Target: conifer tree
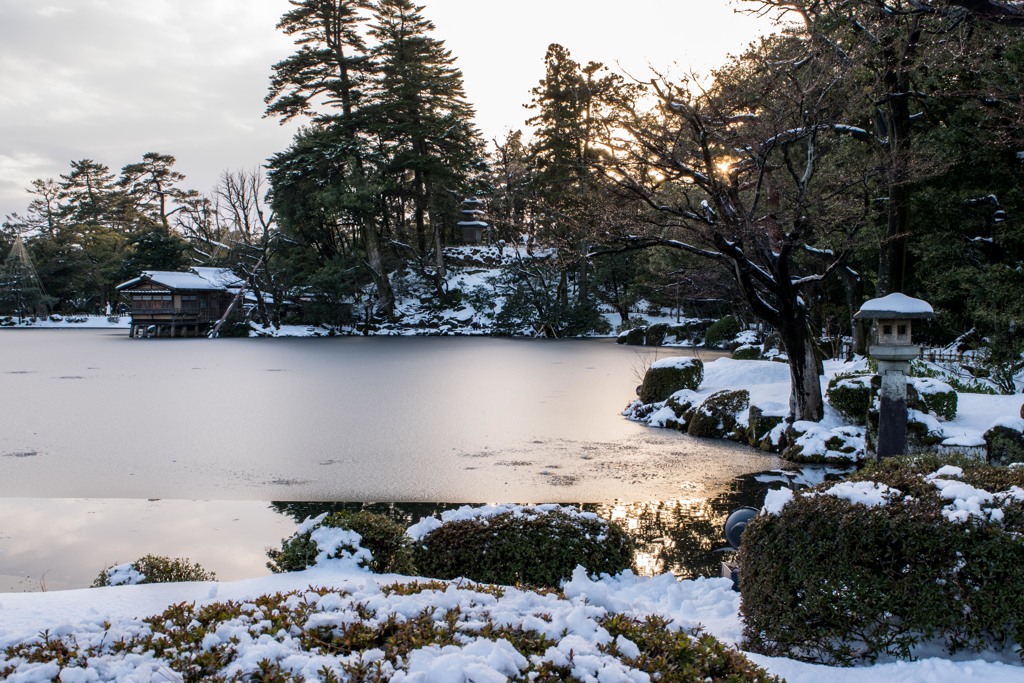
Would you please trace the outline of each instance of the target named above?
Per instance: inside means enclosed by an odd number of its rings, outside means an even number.
[[[365,253],[365,264],[377,290],[377,309],[384,315],[392,314],[394,297],[384,265],[381,240],[381,217],[365,201],[353,200],[353,195],[364,198],[375,186],[372,142],[369,132],[363,90],[373,70],[361,28],[369,4],[363,0],[290,0],[293,7],[280,21],[277,28],[294,37],[299,50],[274,66],[265,114],[286,121],[299,116],[310,117],[313,126],[298,133],[291,148],[271,159],[269,175],[276,209],[285,229],[304,234],[326,262],[340,255],[336,248],[340,234],[353,224],[359,230]]]
[[[454,225],[455,208],[468,191],[467,185],[470,175],[481,168],[482,143],[472,122],[473,110],[465,97],[461,71],[454,66],[455,60],[442,41],[433,37],[434,25],[422,15],[422,8],[407,0],[380,0],[375,7],[371,35],[379,42],[371,52],[378,70],[373,87],[375,131],[384,143],[383,175],[389,191],[399,200],[398,207],[409,201],[417,248],[421,258],[431,253],[439,293],[445,273],[443,255],[445,224]],[[395,222],[404,226],[406,215],[396,215]]]

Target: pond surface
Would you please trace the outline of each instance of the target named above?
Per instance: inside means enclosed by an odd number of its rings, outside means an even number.
[[[261,573],[264,547],[291,533],[295,521],[266,502],[437,503],[556,502],[593,504],[608,516],[634,519],[680,520],[679,510],[696,509],[736,489],[736,477],[777,467],[778,459],[747,448],[628,423],[619,413],[632,396],[644,368],[659,356],[680,355],[680,350],[636,350],[605,340],[540,340],[472,338],[131,339],[123,332],[73,330],[13,330],[0,333],[0,402],[4,423],[0,449],[0,551],[0,590],[39,590],[42,572],[47,572],[49,589],[84,585],[110,563],[129,561],[149,552],[206,559],[224,580]],[[62,569],[68,557],[79,559],[75,571]],[[687,570],[670,558],[660,569]]]

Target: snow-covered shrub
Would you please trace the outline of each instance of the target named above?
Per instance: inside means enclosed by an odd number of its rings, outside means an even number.
[[[843,417],[859,425],[866,424],[868,411],[871,401],[871,374],[838,374],[830,380],[826,392],[826,398],[831,406],[837,410]]]
[[[568,579],[577,565],[582,565],[589,574],[616,574],[633,566],[633,543],[626,530],[591,513],[579,512],[571,508],[544,505],[524,508],[501,506],[482,508],[463,508],[443,513],[441,521],[429,517],[408,530],[416,541],[414,546],[417,569],[423,575],[443,579],[464,577],[480,582],[507,585],[522,584],[545,587],[558,587],[561,581]]]
[[[908,386],[913,386],[927,412],[933,413],[941,419],[946,421],[950,421],[956,418],[958,403],[957,392],[948,384],[935,378],[917,377],[908,377]]]
[[[93,588],[110,586],[198,581],[211,581],[216,579],[215,574],[206,570],[197,563],[193,563],[187,558],[172,558],[164,556],[146,555],[130,563],[115,565],[101,571],[92,584]]]
[[[0,648],[0,680],[39,681],[153,680],[216,681],[618,681],[779,683],[779,679],[755,665],[741,653],[699,630],[684,629],[662,617],[620,614],[588,604],[585,598],[481,586],[432,581],[386,584],[351,583],[342,588],[313,588],[261,596],[245,601],[180,602],[140,623],[121,619],[83,635],[64,628]]]
[[[354,512],[342,511],[307,520],[291,537],[282,540],[282,549],[271,549],[266,552],[270,560],[266,565],[274,572],[300,571],[317,563],[319,558],[335,558],[347,555],[374,572],[415,574],[412,558],[411,542],[402,526],[383,515],[365,511]],[[325,537],[330,529],[353,531],[357,537],[350,539]],[[369,559],[359,551],[368,551]],[[320,547],[328,544],[336,546],[332,548]]]
[[[748,390],[724,390],[715,393],[705,399],[694,412],[687,431],[692,436],[711,438],[721,438],[726,437],[739,441],[746,439],[745,429],[739,425],[738,415],[749,410],[750,396]]]
[[[674,393],[683,389],[697,390],[703,379],[704,373],[703,364],[699,359],[688,357],[669,357],[654,362],[646,372],[639,390],[639,399],[645,403],[653,403],[665,400]]]
[[[640,325],[628,329],[621,332],[617,338],[617,343],[633,346],[640,346],[644,345],[646,337],[646,326]]]
[[[994,467],[962,457],[919,456],[887,459],[860,472],[841,484],[828,483],[798,492],[771,513],[757,516],[745,529],[740,555],[742,606],[747,647],[762,653],[828,663],[850,664],[883,656],[912,657],[917,644],[940,644],[950,652],[1002,648],[1014,653],[1024,638],[1024,547],[1019,538],[1024,529],[1024,469]]]
[[[988,462],[995,465],[1008,465],[1016,463],[1024,463],[1024,415],[1020,418],[1005,418],[998,420],[986,430],[983,436],[986,446]]]
[[[731,356],[733,360],[758,360],[761,356],[761,347],[753,344],[744,344],[739,346],[733,351]]]
[[[733,340],[740,331],[740,326],[735,317],[730,315],[719,320],[709,326],[705,334],[704,345],[708,347],[719,347],[724,345]]]

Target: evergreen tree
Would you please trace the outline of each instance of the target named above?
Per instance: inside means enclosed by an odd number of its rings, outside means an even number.
[[[149,152],[143,155],[143,161],[123,166],[118,184],[130,197],[137,213],[163,226],[166,231],[170,229],[169,215],[172,211],[170,201],[180,202],[186,193],[175,185],[185,179],[185,175],[173,169],[175,158],[171,155]]]
[[[382,175],[389,191],[397,201],[392,204],[392,221],[401,235],[408,218],[414,227],[416,248],[421,259],[432,261],[438,294],[445,275],[443,251],[447,236],[445,228],[454,226],[456,210],[463,197],[468,194],[471,176],[481,170],[482,143],[472,123],[473,109],[465,98],[461,72],[454,65],[455,59],[443,43],[432,36],[435,27],[410,0],[380,0],[375,6],[371,34],[378,42],[371,53],[378,71],[374,82],[372,107],[375,133],[383,143]]]
[[[366,199],[376,187],[372,142],[363,89],[374,70],[359,26],[365,21],[368,4],[362,0],[290,0],[293,7],[280,21],[277,28],[294,37],[300,49],[274,66],[265,115],[279,117],[285,121],[301,115],[312,119],[312,126],[299,132],[290,148],[270,160],[269,171],[274,206],[285,230],[303,237],[316,248],[323,262],[338,257],[344,234],[354,228],[359,234],[366,268],[376,287],[378,312],[388,316],[393,311],[394,297],[385,267],[382,245],[382,217]]]

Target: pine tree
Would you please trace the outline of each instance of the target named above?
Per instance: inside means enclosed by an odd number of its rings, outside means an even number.
[[[364,0],[290,0],[293,7],[281,20],[277,27],[293,37],[300,49],[274,66],[265,114],[286,121],[301,115],[312,119],[313,125],[297,134],[290,148],[272,158],[269,165],[274,205],[286,230],[305,236],[326,262],[339,256],[339,235],[353,225],[359,232],[365,254],[365,264],[376,287],[378,311],[388,317],[393,311],[394,297],[384,265],[381,231],[381,217],[365,199],[375,188],[373,153],[363,89],[374,70],[361,31],[368,5]]]
[[[404,200],[410,201],[417,248],[421,258],[432,252],[435,278],[439,292],[445,273],[443,254],[446,224],[453,226],[456,206],[467,193],[470,176],[482,168],[482,143],[472,122],[473,110],[465,97],[461,71],[455,67],[455,59],[442,41],[431,36],[436,26],[422,15],[422,8],[407,0],[380,0],[375,7],[371,34],[378,42],[371,53],[378,69],[373,88],[375,131],[383,142],[384,154],[382,174],[401,214]],[[406,215],[394,217],[399,226],[405,225]]]
[[[142,161],[124,166],[117,184],[130,196],[136,211],[150,220],[163,226],[166,231],[170,229],[169,216],[172,211],[169,206],[170,201],[180,201],[184,196],[184,191],[175,185],[186,178],[183,174],[173,169],[175,156],[149,152],[143,155]]]

